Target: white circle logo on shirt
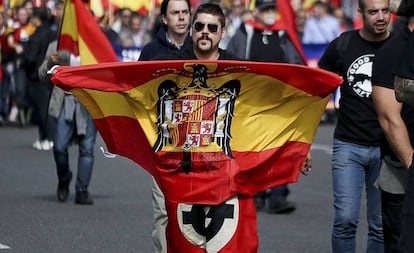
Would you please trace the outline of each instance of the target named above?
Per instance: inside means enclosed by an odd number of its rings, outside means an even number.
[[[372,85],[371,81],[372,71],[372,67],[374,56],[374,54],[367,54],[362,56],[361,56],[354,61],[350,66],[348,70],[347,75],[348,84],[352,87],[353,91],[361,97],[365,98],[369,98],[372,93]]]

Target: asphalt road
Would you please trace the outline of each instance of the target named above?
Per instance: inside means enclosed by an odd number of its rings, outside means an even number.
[[[71,184],[71,194],[67,203],[58,203],[55,194],[57,182],[55,168],[51,151],[37,151],[30,147],[37,135],[36,128],[0,127],[0,253],[112,253],[153,253],[151,237],[152,217],[150,176],[130,160],[120,157],[113,159],[104,158],[98,148],[105,145],[98,139],[95,164],[90,190],[95,203],[92,207],[75,205],[73,193],[74,183]],[[312,146],[313,170],[308,176],[301,176],[298,183],[290,185],[291,192],[290,199],[295,202],[298,208],[292,215],[273,215],[258,211],[259,253],[330,253],[330,235],[333,217],[331,175],[330,168],[332,134],[333,130],[332,125],[322,125]],[[363,207],[357,239],[358,252],[364,252],[366,233],[365,209]],[[70,149],[71,166],[76,172],[76,159],[77,145]]]

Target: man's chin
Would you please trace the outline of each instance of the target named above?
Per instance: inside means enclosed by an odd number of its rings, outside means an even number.
[[[199,50],[202,51],[210,51],[212,47],[211,43],[209,42],[199,42],[198,45]]]

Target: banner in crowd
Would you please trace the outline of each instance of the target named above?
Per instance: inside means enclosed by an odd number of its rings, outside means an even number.
[[[236,61],[206,61],[188,60],[184,61],[164,61],[117,63],[108,63],[74,67],[59,67],[51,79],[55,84],[74,93],[89,111],[110,152],[130,158],[154,176],[166,197],[171,201],[187,203],[219,204],[238,193],[250,195],[273,186],[297,181],[301,166],[308,152],[327,102],[331,94],[342,81],[340,77],[327,71],[298,65]]]

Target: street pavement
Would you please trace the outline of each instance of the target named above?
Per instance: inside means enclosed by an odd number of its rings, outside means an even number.
[[[153,249],[151,237],[152,220],[151,191],[151,178],[144,170],[130,160],[120,157],[110,159],[103,156],[99,148],[105,146],[99,137],[95,151],[95,164],[91,184],[89,189],[94,202],[93,206],[80,206],[74,204],[74,179],[71,184],[71,195],[66,203],[57,202],[56,193],[57,181],[52,151],[36,151],[30,145],[38,135],[35,127],[22,128],[10,127],[0,127],[0,253],[142,253],[152,253]],[[291,192],[289,199],[297,204],[297,209],[294,213],[285,215],[268,214],[264,211],[258,211],[259,253],[331,253],[330,240],[333,213],[330,163],[333,125],[321,125],[312,147],[313,169],[308,176],[301,176],[298,182],[290,185]],[[365,215],[365,208],[362,208],[359,229],[357,236],[357,252],[364,252],[367,231]],[[76,173],[77,145],[70,148],[71,168]]]

